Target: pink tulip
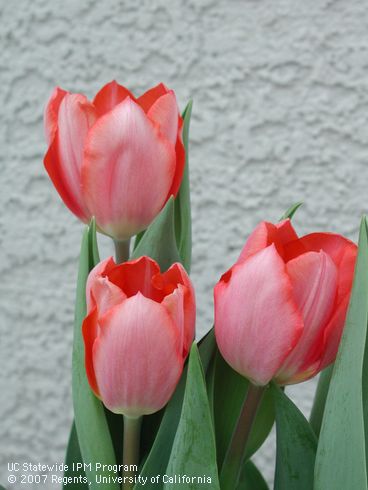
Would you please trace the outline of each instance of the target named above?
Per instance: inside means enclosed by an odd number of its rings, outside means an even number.
[[[93,391],[111,411],[131,417],[136,417],[158,411],[168,402],[178,382],[194,336],[195,320],[195,300],[194,291],[189,278],[183,267],[177,263],[171,266],[165,273],[161,273],[159,267],[155,261],[146,256],[117,266],[111,257],[97,265],[90,273],[87,283],[87,315],[83,324],[83,333],[85,345],[85,363],[88,380]]]
[[[215,287],[215,330],[218,346],[225,360],[238,372],[258,385],[265,385],[272,379],[282,385],[297,383],[312,377],[335,360],[345,320],[351,289],[357,250],[356,245],[342,236],[330,233],[313,233],[298,239],[289,219],[275,225],[265,222],[260,223],[250,236],[236,264],[225,273]]]
[[[175,94],[161,83],[137,98],[122,86],[113,81],[103,87],[91,102],[83,95],[70,93],[56,87],[45,110],[45,132],[49,147],[44,160],[47,172],[64,202],[75,215],[85,223],[95,216],[99,230],[118,240],[125,240],[145,229],[160,211],[170,196],[176,196],[182,179],[185,161],[185,154],[182,138],[182,119],[179,113]]]

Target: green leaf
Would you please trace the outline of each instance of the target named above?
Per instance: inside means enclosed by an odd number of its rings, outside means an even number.
[[[204,371],[207,372],[210,363],[216,354],[217,348],[213,326],[198,343],[198,348],[199,350]]]
[[[291,220],[295,213],[298,209],[303,203],[301,200],[300,202],[298,202],[289,207],[285,213],[283,215],[280,220],[281,221],[289,218]]]
[[[63,475],[67,478],[70,478],[70,482],[66,483],[65,487],[69,490],[81,490],[89,488],[88,484],[83,481],[85,477],[85,473],[82,468],[78,470],[76,469],[76,465],[83,464],[82,456],[81,456],[77,434],[74,421],[73,421],[68,444],[65,462],[67,468]],[[73,479],[78,479],[78,481],[74,482]],[[73,465],[75,469],[73,470]]]
[[[201,477],[205,476],[211,480],[205,480],[212,490],[219,489],[215,442],[204,377],[197,345],[193,343],[190,354],[187,380],[181,416],[172,449],[166,473],[170,477],[186,474],[191,477]],[[202,484],[195,483],[181,484],[181,488],[193,489],[202,488]],[[178,483],[170,482],[164,485],[165,490],[176,489]]]
[[[333,369],[333,365],[330,365],[321,373],[319,379],[314,399],[314,401],[310,417],[310,423],[313,430],[318,438],[319,436],[322,422],[328,391]]]
[[[218,351],[216,359],[214,387],[213,388],[214,405],[213,407],[217,448],[217,457],[219,469],[221,468],[235,428],[248,389],[249,383],[245,378],[236,372],[229,366]],[[263,443],[267,437],[271,429],[274,422],[274,413],[273,400],[268,388],[266,389],[256,416],[247,445],[245,458],[248,459],[254,454]]]
[[[174,211],[174,201],[171,196],[163,209],[147,229],[134,251],[133,250],[132,259],[147,255],[157,261],[163,271],[168,269],[174,262],[179,262],[181,261],[176,242],[175,232]]]
[[[189,128],[192,109],[192,101],[189,101],[183,113],[183,142],[185,150],[185,165],[183,177],[179,192],[175,200],[175,224],[176,238],[179,252],[184,266],[189,274],[191,263],[192,240],[191,217],[190,194],[189,165]]]
[[[146,230],[145,230],[141,232],[136,235],[134,242],[133,250],[135,250],[137,247],[142,238],[143,237]]]
[[[73,365],[72,380],[75,421],[81,455],[86,464],[91,463],[91,468],[86,468],[86,474],[92,490],[100,488],[100,484],[95,480],[98,475],[117,477],[113,472],[96,470],[96,463],[109,465],[116,463],[115,455],[105,414],[104,408],[100,401],[96,398],[91,390],[87,380],[84,361],[84,344],[82,336],[81,325],[86,313],[86,300],[85,287],[88,274],[98,259],[98,255],[94,223],[92,222],[83,235],[78,276],[73,347]],[[113,481],[103,487],[110,490],[119,490],[119,484]]]
[[[96,226],[95,218],[92,218],[92,219],[89,226],[89,247],[90,261],[90,265],[91,269],[100,262],[100,258],[99,254],[97,241]]]
[[[349,309],[329,388],[320,435],[317,454],[315,476],[315,490],[338,489],[352,489],[367,490],[367,479],[365,437],[365,425],[363,405],[364,400],[362,380],[367,330],[368,308],[368,247],[366,218],[362,218],[359,239],[359,248]]]
[[[309,490],[313,489],[313,474],[317,444],[317,439],[308,422],[304,416],[294,404],[287,396],[277,385],[272,383],[271,390],[274,398],[276,417],[277,451],[276,457],[275,490]],[[324,490],[330,489],[345,488],[327,485]]]
[[[242,470],[236,490],[269,490],[268,486],[264,479],[262,475],[252,461],[248,460],[246,463],[243,470]]]

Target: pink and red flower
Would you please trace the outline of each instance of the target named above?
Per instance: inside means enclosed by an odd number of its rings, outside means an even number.
[[[91,103],[84,95],[70,93],[59,88],[55,89],[45,109],[45,132],[49,147],[44,160],[47,172],[64,202],[73,213],[84,222],[88,222],[94,215],[99,230],[117,240],[125,240],[145,229],[160,211],[170,196],[176,196],[182,179],[185,161],[185,154],[182,138],[183,121],[179,113],[175,94],[161,83],[137,98],[126,88],[113,81],[102,87]]]
[[[259,385],[266,385],[272,378],[282,385],[301,382],[317,374],[335,359],[345,320],[352,284],[357,248],[355,244],[340,235],[329,233],[313,233],[299,238],[288,219],[276,225],[265,222],[260,223],[250,236],[235,265],[224,275],[215,287],[215,330],[218,346],[225,360],[237,371]]]
[[[181,375],[185,361],[194,337],[195,321],[195,299],[193,287],[185,270],[179,263],[174,264],[166,272],[161,273],[158,264],[148,257],[143,257],[117,266],[112,258],[107,259],[96,266],[89,274],[86,290],[87,300],[87,315],[83,323],[83,333],[85,345],[85,363],[88,380],[93,391],[111,411],[133,417],[149,414],[159,410],[166,404],[173,393]]]

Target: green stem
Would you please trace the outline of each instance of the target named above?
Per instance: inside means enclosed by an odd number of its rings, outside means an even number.
[[[245,452],[246,447],[257,412],[266,387],[259,387],[249,383],[248,390],[228,449],[223,463],[220,478],[221,490],[233,490],[236,488],[244,462]]]
[[[124,430],[123,453],[123,462],[124,468],[122,476],[123,480],[122,490],[132,490],[135,485],[128,480],[135,477],[137,472],[135,468],[138,468],[140,443],[140,437],[142,417],[135,418],[124,416]]]
[[[128,260],[129,259],[130,245],[130,239],[126,240],[114,240],[115,251],[116,261],[118,263],[122,263]]]

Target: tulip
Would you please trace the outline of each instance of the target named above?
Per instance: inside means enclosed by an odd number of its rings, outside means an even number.
[[[124,87],[113,81],[103,87],[91,102],[83,95],[70,93],[56,87],[47,105],[44,118],[46,138],[49,146],[44,161],[47,172],[65,204],[79,219],[86,223],[94,216],[99,230],[117,240],[126,240],[146,228],[160,211],[170,196],[176,196],[182,179],[185,161],[185,154],[182,138],[182,119],[179,113],[175,94],[161,83],[137,98]]]
[[[273,379],[280,385],[294,384],[310,378],[334,361],[343,329],[350,295],[357,252],[356,245],[340,235],[329,233],[314,233],[298,238],[289,219],[276,224],[261,222],[250,236],[237,261],[231,269],[225,273],[215,287],[215,330],[218,346],[225,360],[238,372],[249,379],[256,385],[263,386]]]
[[[110,411],[134,418],[158,411],[168,402],[178,382],[194,336],[195,320],[195,302],[194,291],[189,278],[183,267],[177,263],[173,265],[165,272],[161,273],[158,264],[147,256],[117,265],[111,257],[100,263],[90,272],[86,287],[87,315],[83,323],[83,333],[85,345],[85,362],[87,377],[92,390]]]

